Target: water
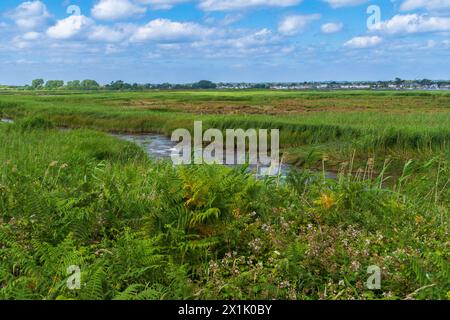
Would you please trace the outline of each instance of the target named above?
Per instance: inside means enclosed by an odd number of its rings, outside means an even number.
[[[179,143],[171,141],[171,139],[163,135],[157,134],[131,135],[132,134],[115,134],[114,136],[136,144],[144,149],[150,158],[157,160],[171,160],[172,151],[176,151],[178,150],[174,147]],[[248,170],[250,172],[255,172],[256,177],[263,177],[268,175],[286,177],[291,167],[288,165],[281,165],[281,167],[274,168],[269,166],[263,166],[249,165]],[[238,165],[227,165],[231,167],[235,167]]]
[[[113,134],[117,137],[127,141],[132,142],[136,144],[145,150],[148,155],[153,159],[158,160],[170,159],[173,151],[177,151],[175,147],[177,143],[172,142],[170,139],[163,135],[157,134],[131,135]]]
[[[144,134],[140,135],[134,134],[113,134],[115,137],[134,143],[144,149],[149,157],[156,160],[171,160],[172,152],[178,150],[174,147],[178,144],[170,140],[167,136],[159,134]],[[279,167],[249,165],[247,170],[250,172],[254,172],[257,178],[262,178],[268,176],[278,176],[285,178],[293,167],[290,165],[283,164]],[[14,120],[6,118],[1,118],[0,123],[14,123]],[[330,172],[327,174],[327,178],[336,179],[336,174]],[[227,165],[230,167],[237,167],[237,165]],[[61,128],[62,131],[69,130]]]

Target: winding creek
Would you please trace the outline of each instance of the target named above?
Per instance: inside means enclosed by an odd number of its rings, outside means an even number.
[[[149,157],[155,160],[171,160],[172,151],[176,151],[177,142],[173,142],[169,137],[159,134],[150,134],[111,134],[112,136],[130,142],[134,143],[143,149]],[[285,177],[292,166],[282,164],[280,168],[271,168],[268,166],[263,166],[249,165],[247,170],[250,172],[254,172],[256,177],[261,178],[268,175],[271,176],[278,176]],[[7,123],[13,123],[15,120],[3,118],[0,122]],[[228,165],[234,167],[238,165]]]
[[[176,150],[175,146],[179,143],[171,141],[169,137],[159,134],[143,134],[139,135],[123,134],[114,134],[114,136],[127,141],[132,142],[143,148],[150,157],[157,160],[171,159],[171,153]],[[254,172],[257,177],[261,177],[269,175],[272,176],[279,176],[285,177],[291,168],[289,165],[281,165],[281,168],[270,168],[270,166],[263,166],[249,165],[248,170],[250,172]],[[238,165],[229,165],[227,166],[234,167]]]
[[[112,136],[130,142],[134,143],[143,149],[149,157],[155,160],[170,160],[172,152],[177,150],[176,149],[177,142],[173,142],[169,137],[159,134],[147,134],[111,134]],[[282,164],[280,168],[271,168],[268,166],[263,166],[249,165],[247,170],[254,173],[257,178],[262,178],[268,176],[278,176],[285,178],[293,166],[284,164]],[[2,118],[0,122],[5,123],[14,123],[13,119]],[[327,177],[332,179],[336,178],[336,174],[328,171]],[[238,165],[227,165],[231,167],[235,167]]]

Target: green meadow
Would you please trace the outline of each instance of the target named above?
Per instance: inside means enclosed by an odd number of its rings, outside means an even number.
[[[97,93],[49,92],[5,94],[0,96],[0,112],[3,117],[18,118],[39,115],[51,120],[58,126],[120,132],[157,132],[169,135],[175,128],[192,128],[194,120],[203,120],[205,128],[277,128],[281,130],[281,145],[287,161],[302,163],[311,158],[317,163],[324,153],[337,165],[355,152],[361,161],[374,156],[382,161],[388,156],[403,161],[415,157],[427,158],[436,153],[448,151],[448,142],[450,138],[450,92],[368,92],[364,91],[312,92],[264,91],[162,91],[115,93],[109,92]]]
[[[304,92],[264,91],[169,91],[123,92],[9,91],[0,93],[0,118],[14,119],[14,123],[0,123],[0,299],[381,299],[450,299],[449,240],[450,172],[450,92],[370,92],[366,91]],[[190,128],[201,119],[205,128],[234,129],[239,128],[280,129],[282,158],[294,168],[287,178],[273,177],[258,181],[242,167],[202,166],[174,166],[168,161],[153,161],[136,145],[112,137],[108,133],[162,133],[168,135],[176,128]],[[76,265],[81,269],[81,288],[74,290],[68,289],[69,267]],[[380,270],[380,287],[368,287],[371,265]],[[328,171],[336,171],[337,179],[325,178]]]

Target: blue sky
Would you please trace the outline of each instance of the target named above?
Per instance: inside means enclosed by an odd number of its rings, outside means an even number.
[[[69,80],[90,78],[104,83],[120,79],[130,82],[149,83],[173,82],[186,83],[206,79],[229,82],[310,81],[343,80],[388,80],[397,77],[408,79],[430,78],[435,79],[450,79],[450,0],[215,0],[2,0],[0,4],[0,84],[25,84],[36,78]],[[375,6],[368,15],[368,6]]]

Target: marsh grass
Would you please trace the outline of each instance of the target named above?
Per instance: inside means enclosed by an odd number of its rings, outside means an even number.
[[[138,93],[10,92],[0,95],[0,117],[16,119],[14,124],[0,124],[0,299],[448,299],[450,288],[448,229],[450,207],[449,94],[425,92],[361,92],[181,91],[177,92],[142,92]],[[280,129],[284,160],[297,165],[284,183],[277,177],[257,180],[243,169],[214,166],[192,166],[174,167],[168,162],[151,160],[134,144],[121,141],[99,131],[136,133],[153,132],[169,134],[176,128],[192,128],[194,120],[202,120],[205,128],[249,128]],[[374,291],[366,289],[367,266],[376,265],[382,269],[382,289]],[[67,269],[71,265],[80,265],[82,272],[82,291],[67,290]],[[328,171],[336,172],[337,179],[326,179]],[[60,126],[76,130],[61,131]]]

